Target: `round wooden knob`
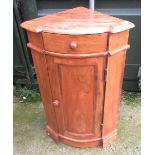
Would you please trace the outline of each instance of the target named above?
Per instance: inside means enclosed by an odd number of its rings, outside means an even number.
[[[76,49],[77,47],[77,43],[74,41],[73,40],[70,44],[70,46],[72,49]]]
[[[59,106],[59,101],[58,100],[54,100],[53,103],[54,106]]]

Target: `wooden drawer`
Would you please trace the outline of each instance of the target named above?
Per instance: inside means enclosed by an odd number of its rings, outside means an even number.
[[[107,43],[107,38],[108,34],[106,33],[101,34],[85,35],[69,35],[59,34],[47,33],[43,33],[44,46],[45,50],[60,53],[91,53],[102,52],[106,51]]]

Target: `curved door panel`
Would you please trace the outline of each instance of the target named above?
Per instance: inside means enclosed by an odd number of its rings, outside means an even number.
[[[82,140],[78,142],[89,141],[93,140],[97,143],[99,143],[101,136],[101,127],[100,127],[102,119],[102,115],[104,82],[103,78],[104,74],[103,73],[105,62],[104,57],[97,58],[71,59],[59,58],[47,55],[46,57],[47,61],[51,88],[53,101],[52,101],[55,106],[57,121],[59,129],[59,134],[62,139],[74,141],[78,140]]]

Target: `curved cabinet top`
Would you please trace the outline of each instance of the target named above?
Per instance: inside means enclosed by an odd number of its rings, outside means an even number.
[[[31,20],[23,22],[20,26],[24,28],[27,30],[34,32],[46,32],[50,33],[67,34],[75,35],[84,34],[92,34],[103,33],[107,32],[114,33],[120,32],[134,27],[134,24],[128,21],[113,17],[106,14],[102,13],[92,10],[82,7],[75,7],[77,8],[70,9],[60,12]]]

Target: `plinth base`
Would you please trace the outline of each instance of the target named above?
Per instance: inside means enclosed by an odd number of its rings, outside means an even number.
[[[112,131],[111,133],[105,136],[104,137],[104,138],[88,139],[83,140],[75,139],[68,137],[62,135],[57,133],[51,128],[47,125],[46,128],[47,134],[57,143],[62,143],[75,147],[82,148],[93,147],[102,146],[104,147],[111,144],[116,138],[117,132],[117,130]]]

